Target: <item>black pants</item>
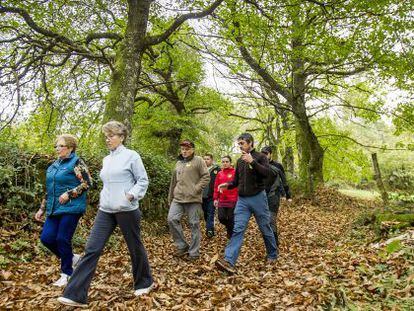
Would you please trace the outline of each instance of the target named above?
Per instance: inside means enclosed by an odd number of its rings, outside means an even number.
[[[219,207],[218,210],[218,218],[221,224],[222,224],[226,227],[227,233],[227,237],[230,238],[233,232],[234,224],[234,206],[233,208],[223,207]]]
[[[138,209],[130,212],[108,213],[98,210],[97,215],[86,245],[85,254],[69,280],[68,284],[64,291],[63,296],[79,303],[86,303],[88,291],[100,256],[107,241],[118,224],[126,242],[128,247],[132,264],[132,269],[135,289],[145,288],[150,286],[153,282],[147,255],[145,248],[141,241],[140,232],[140,223],[141,213]]]
[[[280,203],[280,194],[278,193],[274,193],[269,195],[267,195],[270,213],[271,226],[274,233],[275,238],[277,247],[279,247],[279,240],[278,235],[277,220]]]

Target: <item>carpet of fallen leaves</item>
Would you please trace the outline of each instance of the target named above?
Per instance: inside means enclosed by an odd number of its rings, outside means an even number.
[[[236,275],[228,276],[216,270],[214,263],[226,245],[225,230],[217,223],[217,235],[212,239],[203,238],[200,259],[195,262],[174,258],[172,254],[174,249],[170,235],[164,230],[166,225],[143,224],[143,236],[156,282],[156,289],[148,295],[137,298],[133,294],[128,251],[118,231],[116,241],[107,248],[100,260],[96,274],[89,293],[89,310],[111,309],[116,310],[329,310],[335,309],[356,310],[409,310],[414,304],[412,299],[414,292],[414,274],[412,256],[400,252],[388,254],[369,246],[364,230],[355,228],[355,220],[366,211],[367,204],[325,189],[319,191],[314,201],[298,199],[288,204],[282,203],[279,221],[281,245],[279,260],[273,265],[266,264],[264,244],[253,218],[249,225],[238,262]],[[36,256],[26,263],[12,263],[0,272],[0,309],[54,310],[60,308],[65,311],[71,308],[60,306],[55,299],[63,292],[49,285],[59,276],[58,260],[43,252],[37,252]],[[20,234],[1,230],[3,242]],[[32,235],[33,247],[38,247],[39,225]]]

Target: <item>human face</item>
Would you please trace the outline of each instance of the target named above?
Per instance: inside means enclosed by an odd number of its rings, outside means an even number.
[[[238,140],[238,145],[241,151],[248,153],[252,150],[252,143],[250,142],[244,141],[246,140],[240,139],[242,140]]]
[[[181,154],[184,158],[187,158],[194,154],[194,148],[185,146],[180,146],[180,150]]]
[[[117,147],[123,143],[124,137],[120,135],[110,133],[106,133],[105,136],[105,140],[107,147],[111,150],[115,150]]]
[[[263,154],[265,154],[268,160],[271,160],[272,154],[267,152],[263,152]]]
[[[73,148],[69,148],[66,144],[64,139],[61,138],[57,140],[55,145],[55,149],[59,158],[62,159],[66,158],[70,155],[73,150]]]
[[[208,156],[204,156],[203,158],[207,167],[208,167],[212,166],[213,162],[213,159]]]
[[[231,163],[229,159],[225,157],[226,158],[222,158],[221,161],[223,170],[224,169],[226,169],[231,167]]]

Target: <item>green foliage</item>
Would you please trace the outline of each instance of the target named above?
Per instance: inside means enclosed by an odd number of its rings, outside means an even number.
[[[341,130],[335,122],[335,121],[330,118],[321,118],[314,121],[313,126],[316,134],[319,138],[322,146],[325,150],[324,173],[325,181],[344,181],[355,184],[359,182],[360,180],[371,176],[371,165],[367,154],[362,149],[355,146],[354,142],[346,138],[352,134],[347,131]]]
[[[48,163],[48,158],[41,158],[34,154],[30,154],[22,150],[15,145],[10,143],[9,144],[1,143],[0,146],[0,196],[1,216],[0,224],[7,221],[9,215],[13,219],[24,219],[39,206],[44,192],[43,181],[43,170],[38,168],[44,166]]]

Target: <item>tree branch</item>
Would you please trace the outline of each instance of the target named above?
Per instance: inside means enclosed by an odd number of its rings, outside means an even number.
[[[202,18],[209,15],[213,13],[218,6],[224,1],[222,0],[216,0],[209,7],[204,10],[197,13],[192,13],[184,14],[175,19],[172,25],[163,33],[158,35],[152,36],[147,37],[146,42],[146,46],[156,45],[164,41],[170,37],[184,22],[190,19]]]

